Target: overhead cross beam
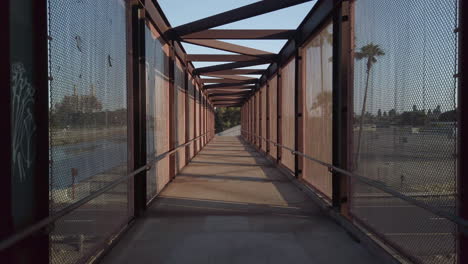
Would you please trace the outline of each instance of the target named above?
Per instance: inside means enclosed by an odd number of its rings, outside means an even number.
[[[189,43],[210,48],[237,53],[247,55],[264,58],[271,58],[271,55],[274,55],[274,53],[269,52],[248,47],[227,42],[216,40],[205,40],[189,39],[185,39],[182,41]]]
[[[228,54],[187,54],[186,56],[186,60],[189,61],[197,61],[224,62],[222,61],[229,62],[246,61],[259,59],[258,58],[258,57],[246,55]],[[273,60],[275,55],[266,55],[261,57],[265,59],[265,63],[269,62],[269,61]]]
[[[206,73],[205,76],[216,77],[225,79],[238,80],[258,80],[258,78],[244,76],[238,75],[224,75],[216,74]]]
[[[231,90],[225,89],[219,90],[221,89],[208,89],[210,90],[206,90],[208,95],[212,95],[215,96],[216,94],[233,93],[240,93],[245,92],[250,93],[254,90],[249,89],[249,90],[244,89],[244,90],[239,89],[235,89]]]
[[[216,84],[204,85],[203,88],[206,89],[220,88],[231,87],[240,88],[238,87],[244,84],[249,84],[252,82],[243,81],[245,82],[239,81],[241,82],[233,83],[224,83]]]
[[[222,70],[214,71],[209,73],[211,76],[211,74],[230,75],[234,74],[251,75],[260,75],[264,73],[266,71],[263,69],[230,69],[228,70]],[[207,74],[206,74],[204,75],[209,75]]]
[[[219,103],[240,103],[245,99],[241,99],[239,100],[212,100],[212,101],[214,104]]]
[[[243,102],[234,102],[230,103],[226,102],[227,103],[221,102],[217,103],[212,104],[216,107],[238,107],[242,106]]]
[[[261,1],[234,9],[189,23],[176,27],[169,31],[169,37],[174,38],[220,26],[226,24],[230,23],[278,10],[306,2],[310,1],[312,0],[286,0],[276,1],[269,0],[267,1]]]
[[[261,30],[248,30],[240,29],[236,30],[232,29],[211,29],[185,35],[182,39],[288,39],[293,36],[295,30],[280,30],[276,29],[268,30],[269,29]]]
[[[203,73],[216,72],[218,72],[224,70],[229,70],[237,68],[252,66],[264,64],[266,63],[264,59],[256,59],[258,60],[245,61],[228,63],[210,66],[198,68],[197,67],[194,71],[195,74],[203,75]]]
[[[240,80],[230,79],[206,78],[202,78],[204,79],[200,79],[202,83],[224,83],[237,84],[241,83],[242,84],[254,84],[258,82],[258,79]]]
[[[224,92],[214,93],[208,94],[208,97],[221,96],[227,96],[242,95],[246,95],[250,94],[251,91],[246,91],[244,92]]]

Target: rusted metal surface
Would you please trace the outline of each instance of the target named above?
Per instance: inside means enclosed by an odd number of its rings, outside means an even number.
[[[204,85],[204,89],[223,88],[232,87],[244,89],[248,87],[248,88],[252,88],[250,85],[246,86],[244,85],[247,84],[252,84],[252,81],[239,81],[235,83],[224,83],[216,84]]]
[[[258,65],[265,64],[265,59],[258,59],[254,60],[238,62],[235,62],[216,65],[198,68],[194,70],[194,73],[203,75],[203,73],[207,73],[212,72],[210,73],[226,70],[231,70],[237,68],[252,66]]]
[[[205,30],[215,27],[230,23],[251,17],[263,14],[274,11],[306,2],[310,1],[312,0],[283,0],[281,1],[261,1],[234,9],[202,19],[176,27],[172,30],[173,32],[172,36],[183,36],[188,34]]]
[[[322,0],[317,2],[299,26],[294,37],[291,38],[284,46],[279,53],[276,62],[279,64],[271,64],[265,72],[260,79],[260,83],[262,84],[268,80],[274,73],[278,71],[278,66],[281,66],[289,60],[295,54],[297,47],[301,46],[307,38],[308,38],[319,28],[322,23],[330,17],[331,13],[337,4],[338,4],[343,0]]]
[[[174,118],[174,114],[176,111],[174,102],[175,98],[175,84],[174,86],[175,78],[175,53],[173,45],[170,45],[169,56],[169,114],[169,148],[172,149],[175,145],[176,137],[175,132],[176,134],[176,123]],[[169,157],[169,178],[172,179],[175,177],[175,155],[171,154]]]
[[[226,75],[218,74],[206,73],[208,74],[204,74],[204,75],[212,77],[216,77],[220,78],[236,80],[257,80],[259,79],[251,77],[239,75],[232,74],[234,75]]]
[[[258,57],[246,55],[226,54],[189,54],[185,57],[187,61],[199,61],[226,62],[245,61],[254,60],[258,59]],[[266,56],[264,57],[266,61],[268,61],[274,58],[274,55],[270,56]]]
[[[265,70],[259,69],[230,69],[228,70],[216,70],[209,73],[211,74],[230,75],[235,74],[250,75],[254,75],[263,74]],[[243,65],[242,67],[244,67]]]
[[[250,92],[235,92],[231,93],[218,93],[210,94],[209,93],[208,98],[212,97],[225,96],[244,96],[250,94]]]
[[[185,35],[182,39],[287,39],[291,37],[295,32],[295,30],[271,29],[262,29],[258,30],[250,29],[249,30],[243,29],[211,29]]]
[[[171,28],[167,25],[167,24],[159,11],[154,4],[152,0],[138,0],[143,6],[148,14],[150,16],[148,16],[159,30],[161,34],[163,34]]]
[[[267,58],[274,53],[269,52],[248,47],[230,43],[228,42],[216,40],[203,40],[189,39],[185,39],[182,41],[189,43],[206,47],[211,48],[237,53],[241,54],[254,56],[259,57],[265,56],[266,55],[270,55]]]
[[[238,83],[245,84],[252,84],[257,83],[258,80],[256,79],[238,80],[233,79],[217,78],[203,78],[201,79],[200,79],[202,83],[216,83],[223,84],[221,83],[228,84],[240,84]]]

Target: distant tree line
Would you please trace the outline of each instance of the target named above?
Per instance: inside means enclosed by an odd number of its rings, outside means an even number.
[[[456,122],[456,110],[452,110],[444,112],[441,111],[441,106],[437,104],[436,108],[427,110],[418,110],[417,106],[413,105],[412,111],[405,111],[401,113],[397,113],[395,109],[392,109],[388,111],[383,111],[379,108],[376,115],[374,115],[368,112],[364,113],[363,123],[385,123],[397,125],[416,126],[423,126],[427,125],[432,122]],[[356,124],[361,117],[355,117],[355,122]]]
[[[223,108],[225,107],[221,108],[217,108],[215,114],[216,112],[215,119],[215,126],[216,132],[220,132],[240,124],[240,108],[238,107],[229,107]]]
[[[61,101],[53,106],[50,110],[50,123],[52,128],[60,129],[67,128],[101,128],[123,126],[127,125],[127,110],[123,108],[110,111],[110,110],[102,110],[102,103],[93,93],[89,95],[77,95],[76,92],[72,95],[63,97]]]

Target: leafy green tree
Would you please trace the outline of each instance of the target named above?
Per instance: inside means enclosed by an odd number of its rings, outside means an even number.
[[[216,109],[215,124],[215,128],[217,132],[220,132],[240,124],[240,108],[238,107],[222,107]]]

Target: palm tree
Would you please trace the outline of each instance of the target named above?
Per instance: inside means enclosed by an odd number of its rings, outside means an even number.
[[[367,59],[367,64],[366,73],[367,75],[366,80],[365,91],[360,119],[359,131],[356,156],[355,164],[355,168],[357,168],[357,163],[359,155],[361,142],[363,122],[366,106],[367,96],[369,84],[369,80],[370,72],[374,63],[378,62],[377,61],[376,57],[385,55],[384,51],[378,45],[371,43],[361,47],[359,52],[355,52],[355,59],[360,60]]]

